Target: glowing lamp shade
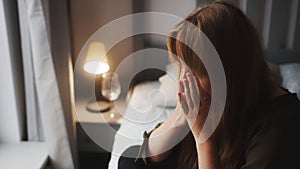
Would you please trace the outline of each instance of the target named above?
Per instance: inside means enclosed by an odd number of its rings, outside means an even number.
[[[107,63],[107,59],[105,55],[106,53],[105,48],[103,43],[99,42],[92,42],[89,46],[85,62],[83,67],[86,72],[93,74],[102,74],[108,72],[110,68],[108,64]]]
[[[92,62],[85,63],[84,66],[84,70],[89,73],[94,74],[102,74],[108,72],[110,68],[109,65],[103,62],[97,61],[90,61]]]

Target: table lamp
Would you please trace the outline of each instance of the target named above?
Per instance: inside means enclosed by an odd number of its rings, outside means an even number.
[[[110,68],[108,64],[107,63],[106,53],[104,44],[100,42],[92,42],[89,46],[87,53],[85,62],[83,67],[85,71],[91,74],[97,75],[102,74],[108,72]]]
[[[91,42],[88,48],[88,49],[84,65],[83,64],[83,69],[87,72],[96,76],[96,75],[100,75],[105,73],[109,71],[110,68],[107,62],[106,52],[104,44],[100,42]],[[99,112],[99,113],[108,111],[110,109],[110,105],[109,102],[105,101],[92,101],[94,102],[89,102],[89,103],[86,107],[88,111],[93,112]]]

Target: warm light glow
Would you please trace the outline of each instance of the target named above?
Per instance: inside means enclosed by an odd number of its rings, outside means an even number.
[[[110,118],[114,118],[115,116],[115,114],[111,113],[110,116]]]
[[[108,60],[107,60],[105,47],[103,43],[95,41],[90,43],[88,49],[83,67],[86,72],[93,74],[102,74],[108,72],[110,68],[108,64]]]
[[[97,61],[90,61],[92,62],[85,63],[84,66],[84,70],[89,73],[94,74],[102,74],[108,72],[110,68],[108,64],[103,62]]]

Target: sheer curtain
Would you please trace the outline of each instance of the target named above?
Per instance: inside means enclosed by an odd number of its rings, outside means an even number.
[[[46,25],[45,14],[41,0],[18,0],[18,5],[20,25],[24,73],[26,100],[27,132],[29,141],[44,141],[46,142],[51,162],[53,168],[62,169],[70,169],[74,168],[70,144],[67,131],[65,118],[60,95],[51,53],[49,39],[48,35],[49,29]]]

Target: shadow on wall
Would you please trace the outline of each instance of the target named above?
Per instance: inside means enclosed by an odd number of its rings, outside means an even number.
[[[295,93],[297,93],[298,98],[300,99],[300,63],[293,63],[291,64],[284,64],[280,65],[280,72],[282,76],[283,80],[282,86],[285,88],[287,88],[290,92]]]

